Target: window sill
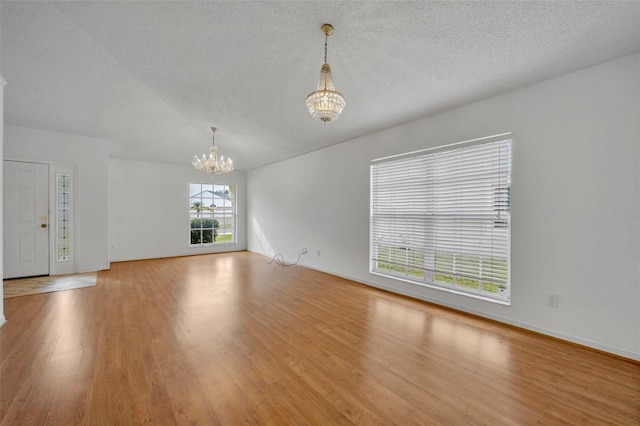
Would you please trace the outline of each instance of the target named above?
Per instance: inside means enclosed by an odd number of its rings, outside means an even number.
[[[188,248],[196,249],[197,248],[208,248],[222,246],[234,246],[239,245],[235,242],[226,242],[222,243],[213,243],[205,244],[189,245]]]
[[[400,281],[419,286],[463,296],[506,306],[511,306],[511,301],[483,296],[479,294],[461,291],[451,288],[427,282],[421,282],[404,278],[400,276],[392,275],[374,271],[370,271],[371,274],[394,280]]]

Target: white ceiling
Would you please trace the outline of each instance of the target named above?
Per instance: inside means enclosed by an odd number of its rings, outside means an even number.
[[[322,1],[132,2],[1,2],[1,74],[9,83],[5,91],[5,123],[110,139],[112,157],[189,164],[194,154],[208,151],[211,125],[220,128],[216,141],[222,153],[233,158],[238,169],[249,170],[507,91],[640,50],[640,2],[584,1],[540,2],[326,2]],[[348,101],[341,118],[325,125],[310,118],[304,103],[307,94],[315,89],[323,56],[323,37],[319,28],[324,21],[333,24],[336,32],[329,39],[329,58],[337,88]]]

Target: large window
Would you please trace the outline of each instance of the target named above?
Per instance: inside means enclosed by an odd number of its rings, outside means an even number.
[[[374,161],[371,167],[371,272],[452,291],[503,302],[510,301],[510,221],[511,179],[511,140],[509,134],[474,142]]]
[[[195,246],[210,244],[236,244],[236,187],[232,185],[225,185],[198,183],[190,183],[190,196],[189,200],[190,220],[190,245]]]

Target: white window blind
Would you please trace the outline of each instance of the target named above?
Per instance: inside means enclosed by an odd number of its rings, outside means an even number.
[[[371,272],[500,301],[509,301],[511,154],[511,140],[509,136],[501,136],[471,144],[377,162],[371,165]]]

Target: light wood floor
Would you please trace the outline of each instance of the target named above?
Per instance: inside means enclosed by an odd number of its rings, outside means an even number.
[[[112,270],[99,273],[97,287],[4,300],[7,322],[0,330],[0,417],[2,425],[85,424],[89,425],[170,424],[297,424],[332,425],[336,424],[461,425],[593,424],[640,425],[640,365],[635,363],[367,287],[309,269],[268,265],[269,258],[243,252],[112,264]]]

